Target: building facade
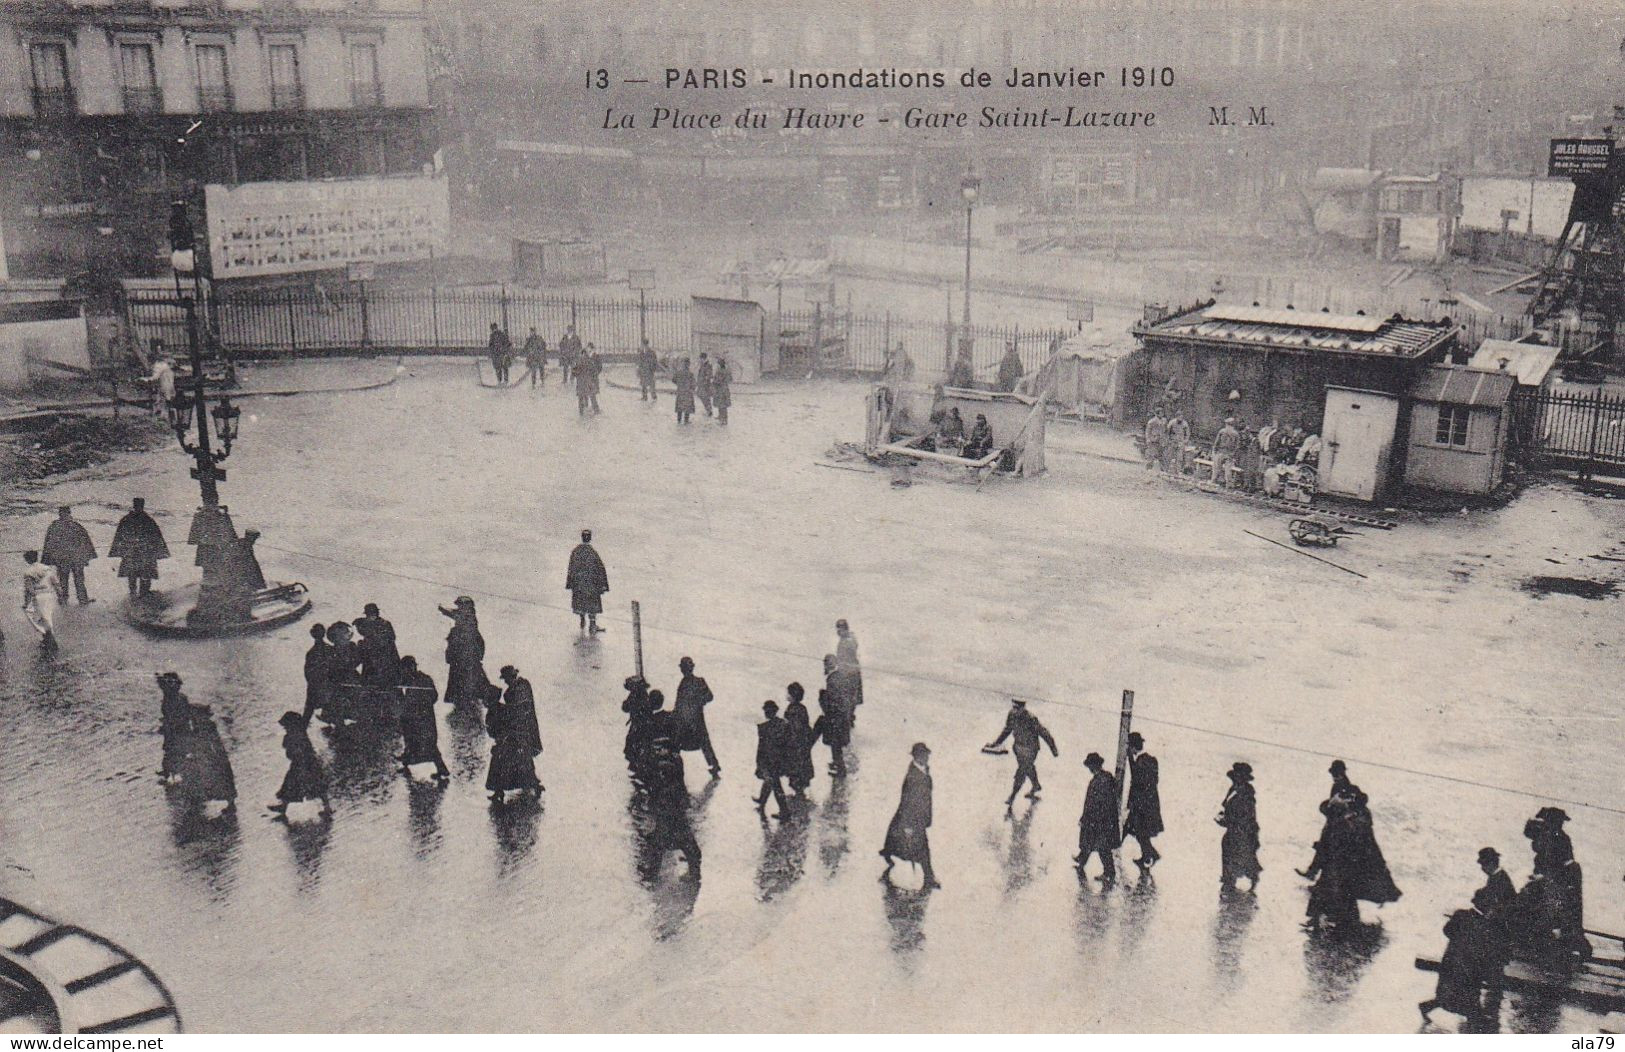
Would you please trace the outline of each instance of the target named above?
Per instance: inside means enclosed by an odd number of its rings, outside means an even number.
[[[15,277],[161,273],[167,265],[167,201],[195,196],[200,185],[337,178],[422,171],[438,145],[429,93],[426,22],[417,0],[0,0],[0,225],[4,226],[10,273]]]

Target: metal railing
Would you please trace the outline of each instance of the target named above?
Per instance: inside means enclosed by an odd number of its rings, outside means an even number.
[[[220,352],[232,357],[296,357],[384,351],[429,354],[483,354],[493,321],[506,330],[516,346],[522,345],[533,326],[552,349],[572,323],[581,339],[607,356],[633,355],[642,332],[660,356],[687,352],[691,346],[690,302],[685,299],[651,299],[642,304],[632,297],[583,297],[505,288],[379,290],[358,286],[335,291],[317,288],[251,290],[216,294],[211,303]],[[880,372],[887,363],[888,350],[903,344],[922,380],[944,375],[961,333],[954,322],[826,309],[817,306],[763,314],[762,339],[768,347],[811,349],[810,367],[829,371]],[[998,326],[971,327],[973,366],[980,381],[990,379],[1007,345],[1014,342],[1028,372],[1045,363],[1051,343],[1067,335],[1059,330]],[[147,347],[156,339],[171,347],[185,344],[185,319],[169,293],[131,292],[125,302],[130,331]]]
[[[1590,393],[1566,392],[1537,389],[1517,392],[1513,399],[1510,438],[1513,448],[1531,459],[1552,461],[1589,471],[1604,470],[1617,475],[1625,466],[1625,397],[1604,394],[1600,390]]]

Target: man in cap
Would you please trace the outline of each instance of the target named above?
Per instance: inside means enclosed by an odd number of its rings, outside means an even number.
[[[1137,732],[1132,732],[1128,737],[1130,783],[1127,798],[1126,818],[1123,829],[1123,843],[1130,836],[1134,836],[1140,847],[1140,856],[1134,863],[1145,873],[1161,858],[1152,840],[1165,828],[1160,810],[1159,773],[1157,759],[1145,751],[1144,738]]]
[[[108,557],[121,559],[117,574],[127,579],[129,592],[132,597],[150,594],[152,581],[159,575],[157,563],[171,556],[160,528],[156,522],[144,509],[144,498],[137,497],[132,500],[132,508],[118,522]]]
[[[1041,742],[1048,746],[1053,756],[1058,757],[1058,750],[1051,734],[1037,718],[1028,711],[1025,700],[1012,699],[1005,725],[999,736],[985,747],[989,751],[995,750],[1008,738],[1013,738],[1013,750],[1017,763],[1012,790],[1006,801],[1007,810],[1011,808],[1014,800],[1024,784],[1030,779],[1032,786],[1027,798],[1036,800],[1042,788],[1036,767],[1036,760]]]
[[[1118,790],[1115,777],[1104,769],[1104,759],[1096,752],[1090,752],[1083,763],[1092,775],[1087,790],[1080,822],[1079,854],[1075,858],[1080,877],[1084,876],[1090,856],[1098,854],[1102,863],[1101,883],[1108,888],[1115,883],[1115,867],[1112,855],[1121,843],[1118,816]]]
[[[1211,450],[1213,476],[1211,480],[1222,487],[1228,488],[1229,484],[1228,468],[1235,463],[1240,450],[1240,433],[1236,426],[1237,421],[1233,415],[1225,418],[1224,425],[1217,434]]]
[[[934,875],[927,831],[932,823],[933,807],[933,786],[929,768],[930,749],[923,743],[915,743],[911,749],[911,763],[905,775],[898,806],[889,824],[885,842],[880,854],[887,864],[880,879],[888,882],[897,858],[922,866],[924,876],[923,890],[930,890],[942,887]]]
[[[777,703],[769,699],[763,706],[764,721],[758,725],[758,742],[756,754],[756,775],[762,782],[760,792],[754,801],[759,811],[764,812],[770,793],[778,808],[775,818],[785,818],[787,804],[783,783],[791,744],[788,724],[778,716]]]
[[[86,530],[72,515],[71,506],[60,506],[58,519],[53,521],[47,529],[40,561],[56,570],[57,582],[56,591],[62,602],[67,602],[70,577],[74,586],[77,600],[81,605],[95,601],[89,597],[86,586],[85,570],[89,562],[97,558],[97,552]]]
[[[570,556],[565,587],[572,592],[572,608],[578,615],[581,630],[593,633],[603,631],[595,619],[603,610],[601,595],[610,591],[605,566],[591,543],[592,535],[591,530],[582,530],[580,543],[574,548]]]

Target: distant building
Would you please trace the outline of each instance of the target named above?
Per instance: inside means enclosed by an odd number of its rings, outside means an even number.
[[[160,273],[167,265],[166,202],[201,185],[320,179],[421,171],[437,147],[428,90],[427,42],[421,0],[357,0],[345,4],[314,0],[233,0],[187,4],[141,0],[115,4],[77,0],[9,0],[0,6],[0,212],[12,276],[57,275],[91,270],[129,275]]]
[[[1379,259],[1418,262],[1443,262],[1448,258],[1455,229],[1456,191],[1452,178],[1435,173],[1427,176],[1388,176],[1383,180],[1378,197],[1376,253]]]

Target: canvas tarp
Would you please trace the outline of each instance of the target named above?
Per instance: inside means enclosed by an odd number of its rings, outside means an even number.
[[[1050,401],[1064,412],[1092,418],[1111,418],[1123,384],[1124,363],[1137,349],[1131,345],[1117,345],[1098,332],[1074,337],[1059,345],[1045,364],[1023,381],[1022,392],[1032,395],[1048,387],[1051,392]]]

